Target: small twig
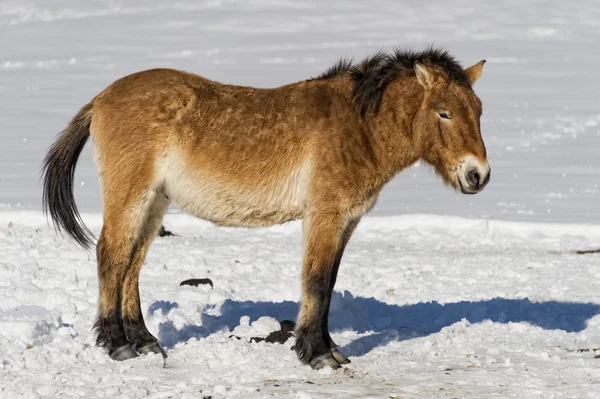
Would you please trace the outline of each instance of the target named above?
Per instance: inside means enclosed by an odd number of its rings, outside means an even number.
[[[596,248],[598,249],[577,250],[563,251],[549,251],[549,253],[554,255],[571,254],[582,255],[591,254],[595,254],[600,253],[600,248]]]
[[[596,248],[598,249],[582,250],[578,250],[574,251],[575,254],[579,254],[580,255],[585,254],[589,254],[600,253],[600,248]]]

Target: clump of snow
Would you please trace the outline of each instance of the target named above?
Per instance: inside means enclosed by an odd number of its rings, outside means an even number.
[[[255,332],[260,335],[267,335],[271,333],[280,329],[280,323],[273,317],[264,316],[253,322],[252,321],[252,326]]]

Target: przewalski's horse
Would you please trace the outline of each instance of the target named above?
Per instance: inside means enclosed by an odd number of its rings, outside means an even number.
[[[464,70],[446,51],[431,49],[419,52],[378,53],[355,65],[344,59],[320,77],[276,88],[262,89],[221,84],[196,75],[175,70],[159,69],[136,73],[116,81],[81,109],[50,149],[44,161],[44,203],[55,224],[85,248],[92,243],[90,231],[82,224],[72,193],[74,171],[77,159],[89,136],[93,136],[94,154],[104,197],[104,223],[97,245],[100,301],[96,325],[98,345],[106,346],[112,359],[121,360],[152,352],[165,354],[144,324],[138,289],[138,278],[142,263],[171,201],[183,211],[222,226],[261,227],[303,218],[304,251],[301,306],[297,324],[295,349],[299,358],[314,368],[337,367],[349,361],[334,344],[328,330],[328,312],[342,254],[361,217],[373,207],[380,191],[397,173],[420,159],[430,163],[446,183],[466,194],[481,192],[491,176],[480,131],[481,103],[471,87],[481,74],[484,60]]]

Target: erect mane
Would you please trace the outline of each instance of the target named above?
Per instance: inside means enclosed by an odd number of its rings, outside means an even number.
[[[378,52],[368,57],[356,65],[351,59],[342,59],[315,79],[330,79],[338,76],[349,75],[353,81],[352,100],[363,116],[369,110],[377,112],[380,107],[385,89],[389,83],[399,76],[414,74],[414,65],[417,61],[427,66],[437,67],[443,70],[451,80],[468,87],[469,81],[461,65],[447,51],[442,49],[429,48],[422,51],[405,50],[395,49],[390,53]]]

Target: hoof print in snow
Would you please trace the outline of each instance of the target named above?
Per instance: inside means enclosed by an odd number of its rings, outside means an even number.
[[[188,285],[192,286],[205,285],[207,284],[211,286],[211,288],[215,288],[214,287],[212,280],[208,278],[203,278],[201,279],[189,279],[184,281],[180,283],[180,286]]]
[[[159,230],[158,235],[159,237],[176,236],[175,234],[170,231],[166,230],[164,226],[161,225],[161,226]]]
[[[264,341],[268,343],[277,343],[282,344],[286,342],[290,338],[293,336],[293,331],[295,327],[295,323],[289,320],[285,320],[280,322],[281,329],[277,331],[271,332],[268,336],[264,338],[260,337],[254,337],[250,338],[250,342],[254,342],[256,343]]]

